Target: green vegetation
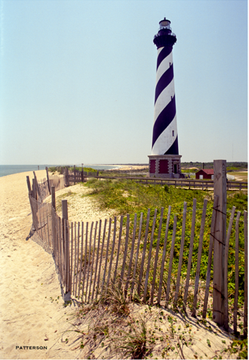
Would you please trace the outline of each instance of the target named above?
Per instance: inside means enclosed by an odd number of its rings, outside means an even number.
[[[74,166],[52,166],[54,167],[49,167],[48,169],[49,173],[50,171],[53,175],[56,171],[57,172],[60,174],[64,174],[65,168],[68,168],[69,173],[74,171]],[[92,168],[87,167],[83,167],[84,172],[98,173],[96,172],[98,171]],[[75,170],[80,172],[82,171],[82,167],[75,167]]]
[[[142,359],[150,354],[155,340],[153,337],[148,335],[148,331],[147,329],[145,320],[141,319],[136,321],[135,320],[130,324],[129,331],[123,331],[122,335],[119,339],[120,343],[118,347],[123,353],[124,356],[133,359]]]
[[[203,165],[205,169],[209,168],[213,168],[213,162],[182,162],[181,165],[181,167],[186,169],[194,167],[198,168],[198,170],[203,169]],[[227,172],[234,171],[238,171],[247,170],[248,166],[248,163],[246,162],[227,162]]]
[[[208,260],[208,255],[210,236],[209,230],[211,225],[211,220],[213,208],[213,191],[191,190],[164,185],[148,185],[129,180],[120,181],[114,180],[102,180],[92,179],[83,186],[93,189],[89,196],[93,196],[98,200],[100,208],[104,209],[108,208],[116,210],[117,215],[124,215],[129,213],[132,222],[133,214],[143,212],[145,219],[148,210],[150,207],[150,219],[153,219],[155,208],[160,212],[161,207],[164,207],[165,218],[170,204],[171,206],[171,216],[168,239],[171,239],[173,231],[173,215],[177,214],[177,226],[172,273],[172,281],[174,282],[177,274],[182,232],[183,206],[185,200],[187,203],[187,211],[185,237],[185,241],[182,268],[182,274],[187,274],[188,256],[188,251],[190,244],[193,199],[196,198],[197,202],[196,219],[196,227],[192,260],[191,277],[194,278],[196,269],[199,244],[199,239],[203,202],[205,198],[209,200],[207,207],[205,229],[203,240],[203,249],[200,276],[200,280],[205,280]],[[229,221],[232,207],[235,206],[237,210],[241,212],[241,222],[243,222],[243,213],[247,208],[247,193],[233,191],[229,191],[227,202],[227,224]],[[235,267],[234,263],[235,245],[235,227],[234,225],[230,241],[230,245],[228,271],[228,289],[230,296],[229,300],[231,306],[234,298]],[[240,269],[239,274],[239,304],[242,305],[244,298],[244,258],[243,251],[239,251],[239,258]],[[158,215],[154,234],[153,249],[156,245],[159,226],[159,217]],[[240,249],[244,248],[243,226],[240,226]],[[166,225],[166,220],[162,228],[162,234],[164,234]],[[167,252],[170,253],[170,240],[168,244]],[[163,236],[159,246],[163,247]]]
[[[150,219],[153,219],[155,208],[160,212],[161,207],[164,207],[164,220],[166,217],[169,205],[172,206],[167,249],[167,254],[169,254],[173,229],[173,214],[176,214],[178,219],[172,271],[172,285],[174,290],[176,282],[180,249],[183,213],[183,202],[187,201],[187,212],[185,238],[185,250],[183,255],[182,272],[183,279],[186,274],[188,261],[188,251],[190,240],[192,217],[192,210],[193,198],[197,199],[196,227],[191,272],[190,276],[194,280],[199,246],[199,239],[203,202],[205,198],[209,200],[207,208],[200,276],[201,281],[206,279],[206,274],[210,235],[210,228],[213,203],[213,191],[191,190],[164,185],[148,185],[129,180],[102,180],[92,179],[82,185],[92,190],[87,196],[93,197],[97,200],[101,209],[114,209],[117,215],[130,214],[130,223],[133,224],[134,214],[143,212],[145,220],[150,207]],[[94,350],[101,346],[104,351],[111,348],[112,344],[124,357],[137,358],[145,358],[153,355],[167,357],[174,353],[183,359],[185,346],[193,346],[193,337],[191,326],[186,322],[185,329],[177,328],[173,316],[164,317],[164,312],[158,314],[153,326],[143,318],[135,318],[130,314],[129,301],[119,289],[111,287],[106,290],[98,303],[93,305],[98,312],[98,316],[91,315],[93,320],[86,335],[82,333],[80,347],[90,351],[86,355],[92,356]],[[242,331],[244,294],[244,253],[243,226],[240,226],[239,250],[239,296],[238,326]],[[228,271],[229,310],[233,310],[235,269],[234,261],[235,255],[235,229],[234,225],[230,240]],[[227,195],[227,224],[229,221],[231,210],[234,205],[241,214],[240,220],[243,224],[243,213],[247,208],[247,192],[229,191]],[[247,356],[247,341],[236,340],[226,349],[222,350],[220,354],[238,353],[242,359]],[[184,286],[180,286],[178,311],[183,309],[183,296]],[[154,236],[153,249],[155,251],[160,219],[157,219]],[[87,313],[86,306],[83,305],[80,311],[80,317],[86,317]],[[161,332],[162,321],[168,325],[167,332]],[[198,300],[197,307],[197,316],[200,316],[202,308]],[[208,347],[214,348],[209,338],[205,340]],[[193,304],[193,293],[189,294],[190,304]],[[167,274],[165,270],[163,284],[167,283]],[[208,317],[212,318],[212,311],[207,309]],[[160,353],[154,352],[161,343]],[[209,320],[200,321],[203,327]],[[162,234],[165,233],[165,220],[162,229]],[[173,296],[168,303],[173,304]],[[152,261],[154,262],[153,256],[156,252],[152,252]],[[163,245],[163,238],[160,244],[161,249]],[[139,304],[140,300],[138,296],[136,300]],[[213,274],[211,268],[211,280]]]
[[[190,174],[188,173],[195,173],[199,171],[199,169],[193,168],[185,168],[187,169],[183,168],[181,170],[182,173]]]
[[[128,180],[120,181],[113,180],[99,181],[96,179],[90,179],[85,186],[86,186],[92,189],[92,196],[96,197],[99,202],[101,209],[111,208],[116,210],[118,214],[122,214],[140,212],[147,212],[148,208],[152,209],[164,207],[167,208],[170,204],[172,207],[172,212],[181,215],[183,203],[185,201],[192,204],[194,198],[196,198],[198,203],[202,203],[205,198],[211,199],[213,195],[206,191],[184,189],[166,185],[163,186],[159,185],[147,185]]]
[[[106,301],[102,298],[97,304],[90,305],[82,305],[78,312],[74,331],[77,333],[78,338],[72,342],[76,348],[84,349],[80,356],[91,359],[102,358],[146,359],[151,358],[155,359],[168,358],[177,358],[186,359],[193,347],[200,341],[205,345],[215,354],[214,359],[230,358],[230,356],[238,358],[247,358],[247,340],[239,340],[235,339],[231,341],[229,335],[226,340],[221,340],[222,346],[215,348],[213,344],[213,335],[219,336],[220,330],[211,327],[208,322],[207,324],[202,323],[201,328],[205,329],[211,335],[206,338],[201,339],[198,333],[199,327],[187,318],[183,321],[178,317],[162,308],[152,308],[147,305],[137,305],[134,307],[126,300],[126,306],[128,310],[120,313],[119,308],[113,308],[112,305],[117,303],[117,298],[120,295],[119,303],[123,303],[122,295],[118,292],[114,295],[114,299],[107,288]],[[202,358],[201,353],[194,351],[194,358]],[[207,353],[204,358],[208,358]]]

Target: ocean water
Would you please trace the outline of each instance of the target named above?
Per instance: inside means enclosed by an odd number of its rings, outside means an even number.
[[[38,169],[38,165],[0,165],[0,177],[1,177],[17,173],[25,172],[30,171],[37,171]],[[46,167],[46,165],[39,165],[39,170],[44,170]]]
[[[0,177],[23,172],[32,171],[45,170],[46,166],[49,168],[50,166],[54,166],[52,165],[0,165]],[[84,166],[93,168],[97,170],[107,170],[115,168],[119,167],[118,166],[112,165],[95,165],[87,164]]]

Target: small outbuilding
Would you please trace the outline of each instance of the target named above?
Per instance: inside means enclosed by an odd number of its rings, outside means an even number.
[[[214,170],[212,169],[201,169],[203,170],[199,170],[196,174],[196,179],[213,179],[214,175]]]

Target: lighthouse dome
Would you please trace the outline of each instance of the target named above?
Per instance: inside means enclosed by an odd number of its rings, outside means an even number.
[[[172,29],[170,27],[170,25],[171,24],[170,20],[167,20],[164,16],[164,19],[159,22],[160,28],[160,30],[164,28]]]

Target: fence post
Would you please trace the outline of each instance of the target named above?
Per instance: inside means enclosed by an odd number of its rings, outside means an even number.
[[[66,166],[64,171],[65,183],[65,187],[68,187],[69,185],[68,170],[68,169]]]
[[[32,189],[30,194],[32,214],[33,216],[33,225],[36,231],[37,229],[38,231],[38,224],[39,226],[38,219],[38,210],[37,195],[36,184],[35,179],[32,179]],[[34,199],[35,201],[31,200]]]
[[[37,199],[37,195],[36,188],[35,179],[32,179],[32,189],[31,194],[32,192],[32,196],[36,201]]]
[[[52,238],[53,254],[56,259],[57,259],[57,251],[58,253],[56,238],[56,224],[55,215],[56,211],[55,194],[55,188],[53,185],[51,188],[51,200],[52,204],[51,211],[52,231]]]
[[[56,210],[56,206],[55,193],[55,188],[53,185],[51,188],[51,196],[52,206],[54,209],[55,210]]]
[[[75,164],[74,166],[74,186],[76,182],[76,173]]]
[[[37,194],[38,192],[39,197],[41,197],[40,190],[37,179],[35,172],[36,171],[33,171],[35,183],[36,189]]]
[[[47,181],[49,194],[51,194],[50,184],[49,179],[48,169],[46,166],[46,171]]]
[[[70,262],[69,243],[69,238],[68,219],[68,213],[67,200],[62,200],[62,213],[63,233],[63,243],[64,261],[65,275],[66,289],[66,293],[70,292],[71,290],[70,283],[71,285],[70,272]]]
[[[30,206],[32,214],[32,228],[31,226],[32,231],[35,231],[34,218],[35,215],[34,212],[31,199],[32,195],[32,192],[30,182],[29,176],[26,176],[27,185],[28,189],[29,197]]]
[[[224,318],[225,306],[224,296],[225,294],[225,287],[226,285],[224,279],[226,278],[224,273],[225,263],[224,265],[225,255],[226,231],[226,200],[227,196],[226,187],[226,160],[214,160],[214,196],[217,195],[218,197],[218,204],[217,217],[215,225],[214,240],[214,252],[213,275],[213,320],[220,326],[224,325],[225,316]]]

